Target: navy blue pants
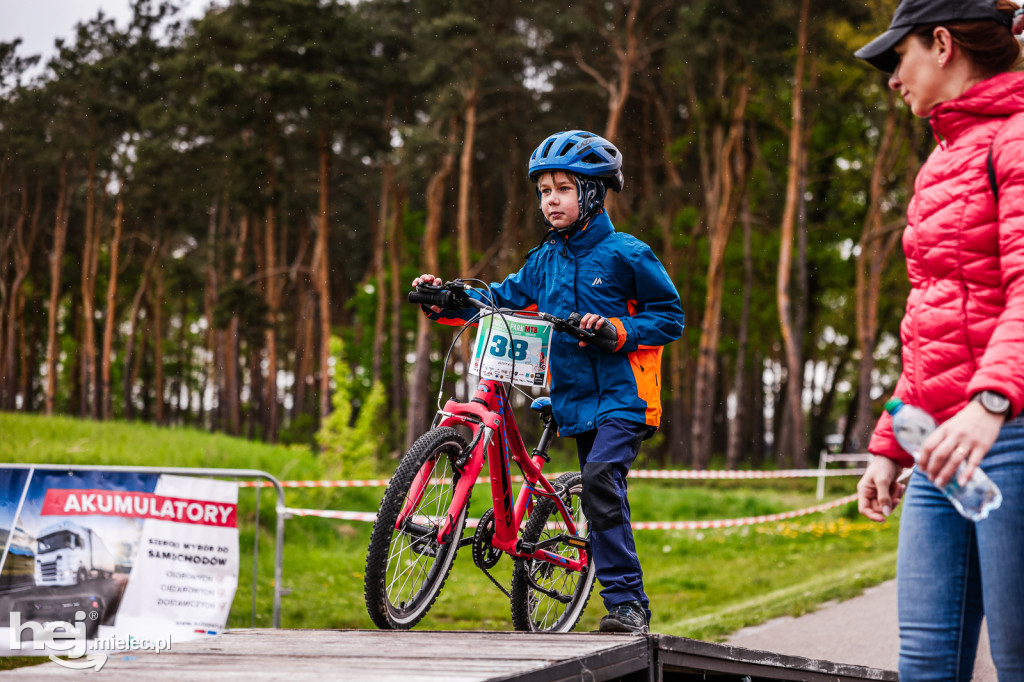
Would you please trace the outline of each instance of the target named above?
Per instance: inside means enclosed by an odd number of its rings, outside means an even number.
[[[652,429],[647,425],[615,418],[603,422],[595,429],[577,435],[576,440],[583,481],[582,506],[590,525],[590,538],[597,579],[603,587],[601,595],[608,610],[624,602],[636,600],[642,604],[650,620],[649,601],[643,589],[642,571],[632,533],[626,479],[629,470],[638,453],[642,440],[650,434]]]

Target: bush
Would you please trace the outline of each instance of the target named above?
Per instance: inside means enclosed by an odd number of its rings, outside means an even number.
[[[386,396],[384,386],[378,382],[374,384],[365,396],[357,396],[357,381],[347,369],[348,365],[344,362],[342,341],[336,337],[331,338],[332,355],[336,358],[335,390],[332,400],[333,412],[324,419],[320,430],[316,435],[316,442],[321,450],[320,455],[328,476],[340,478],[364,478],[373,476],[380,469],[379,452],[381,446],[380,419]]]

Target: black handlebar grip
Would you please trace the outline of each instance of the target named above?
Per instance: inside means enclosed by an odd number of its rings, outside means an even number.
[[[419,288],[408,293],[408,299],[410,303],[416,303],[428,306],[438,306],[444,308],[449,305],[451,298],[450,292],[444,290],[426,291]]]

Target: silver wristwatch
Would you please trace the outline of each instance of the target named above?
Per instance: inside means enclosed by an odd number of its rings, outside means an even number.
[[[974,397],[988,412],[1003,416],[1007,416],[1011,408],[1011,404],[1009,399],[1003,395],[997,392],[989,390],[978,392]]]

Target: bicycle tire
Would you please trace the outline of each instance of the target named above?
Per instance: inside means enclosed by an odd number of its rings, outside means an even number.
[[[466,521],[469,499],[458,513],[448,543],[437,543],[436,530],[444,521],[455,490],[453,460],[459,457],[466,447],[466,440],[454,429],[445,427],[428,431],[417,439],[399,465],[384,495],[371,533],[364,574],[364,596],[369,615],[379,629],[410,629],[421,620],[434,603],[451,570]],[[430,528],[432,532],[415,534],[394,528],[417,474],[429,465],[434,468],[415,511],[417,526]]]
[[[577,625],[589,600],[596,574],[592,557],[589,556],[585,572],[578,572],[540,560],[517,559],[511,587],[512,624],[516,630],[540,632],[569,632]],[[534,543],[567,531],[565,524],[553,500],[543,497],[536,506],[523,531],[522,541]],[[557,490],[563,490],[562,497],[574,519],[579,533],[585,537],[588,533],[586,520],[582,510],[582,475],[575,472],[561,475],[552,482]],[[526,578],[528,572],[540,586],[570,596],[570,601],[564,604],[535,589]],[[565,556],[574,555],[578,550],[565,543],[549,550]],[[547,527],[550,521],[554,527]]]

